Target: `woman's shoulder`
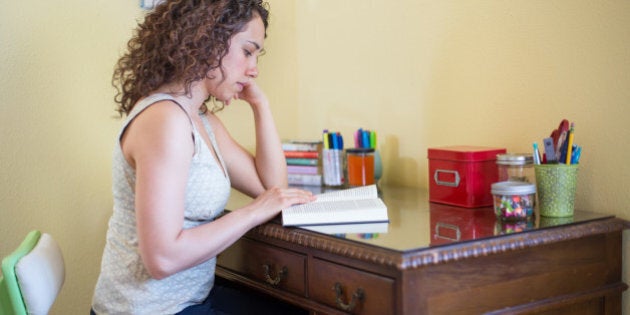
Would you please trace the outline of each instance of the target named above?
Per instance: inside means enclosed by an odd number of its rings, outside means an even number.
[[[155,93],[147,96],[139,100],[135,105],[130,116],[134,114],[139,114],[145,111],[149,108],[166,108],[166,110],[178,109],[186,114],[186,109],[172,96],[168,94],[162,93]]]
[[[175,102],[170,100],[161,100],[152,104],[139,113],[134,120],[143,122],[157,126],[165,127],[166,126],[178,126],[190,128],[192,124],[192,122],[186,111],[179,105]]]
[[[126,134],[130,133],[143,137],[149,137],[153,136],[162,137],[167,137],[178,134],[187,134],[191,132],[193,127],[191,119],[183,108],[175,102],[171,100],[160,100],[150,104],[135,114],[124,128]]]
[[[131,119],[138,115],[143,114],[146,112],[151,113],[151,115],[174,115],[174,117],[172,118],[181,119],[182,114],[190,119],[189,114],[184,106],[178,102],[174,96],[166,93],[153,93],[137,101],[130,115]]]

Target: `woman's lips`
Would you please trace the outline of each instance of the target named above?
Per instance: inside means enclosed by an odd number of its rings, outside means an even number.
[[[246,83],[241,82],[237,82],[237,86],[239,87],[238,90],[238,92],[242,92],[246,85]]]

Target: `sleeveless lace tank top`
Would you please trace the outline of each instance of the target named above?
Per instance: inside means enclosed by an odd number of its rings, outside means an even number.
[[[139,253],[134,204],[135,196],[135,171],[125,160],[120,143],[123,132],[130,122],[145,109],[156,102],[164,100],[176,101],[168,94],[154,94],[139,102],[125,120],[115,146],[113,157],[113,188],[114,204],[112,217],[110,218],[99,278],[95,289],[92,306],[96,314],[173,314],[193,304],[201,303],[206,297],[213,286],[216,261],[215,258],[161,280],[151,278],[141,260]],[[218,163],[191,120],[195,150],[190,168],[186,191],[183,229],[188,229],[211,221],[223,211],[230,193],[230,181],[221,169],[227,172],[208,119],[203,115],[203,123],[218,158]]]

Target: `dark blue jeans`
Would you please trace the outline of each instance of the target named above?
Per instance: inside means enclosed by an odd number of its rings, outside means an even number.
[[[308,311],[272,298],[247,288],[237,286],[227,281],[217,277],[215,281],[215,285],[206,299],[203,303],[189,306],[176,315],[248,315],[252,314],[263,315],[307,315]],[[89,314],[95,315],[92,309]]]
[[[300,308],[277,300],[252,290],[239,286],[217,277],[215,281],[215,285],[204,303],[190,306],[178,313],[178,315],[248,315],[252,314],[263,315],[295,315],[308,314],[308,312]]]

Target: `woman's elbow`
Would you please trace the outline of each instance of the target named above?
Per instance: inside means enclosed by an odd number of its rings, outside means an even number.
[[[172,273],[165,269],[157,267],[153,267],[149,265],[145,265],[147,271],[151,278],[158,280],[161,280],[170,276]]]
[[[168,277],[172,275],[177,272],[175,265],[169,260],[165,258],[153,257],[147,257],[147,255],[143,255],[142,260],[144,267],[148,273],[153,279],[160,280]]]

